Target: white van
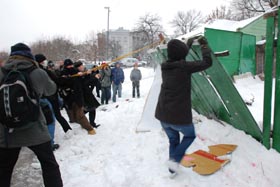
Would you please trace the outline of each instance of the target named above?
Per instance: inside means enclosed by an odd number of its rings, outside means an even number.
[[[139,63],[139,60],[135,58],[125,58],[121,60],[122,65],[126,67],[133,67],[135,63]]]

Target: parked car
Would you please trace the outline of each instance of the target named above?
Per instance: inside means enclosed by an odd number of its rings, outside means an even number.
[[[84,67],[88,70],[93,68],[94,64],[88,63],[83,65],[86,66]]]
[[[135,63],[139,63],[139,60],[135,58],[125,58],[121,60],[121,64],[122,62],[123,66],[128,67],[133,67]]]
[[[142,66],[147,66],[147,62],[145,61],[140,61],[139,60],[138,65],[144,67]]]

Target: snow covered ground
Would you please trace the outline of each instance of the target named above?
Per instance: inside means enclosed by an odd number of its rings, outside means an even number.
[[[97,115],[96,122],[102,124],[97,130],[97,135],[91,136],[77,124],[71,124],[73,130],[68,134],[64,134],[58,123],[56,127],[56,143],[60,143],[61,148],[54,152],[59,163],[65,187],[186,187],[222,187],[226,186],[235,187],[280,187],[279,175],[280,171],[280,154],[273,150],[267,150],[259,143],[254,139],[243,132],[228,125],[224,126],[212,120],[208,120],[203,116],[199,115],[194,112],[194,117],[198,118],[202,121],[195,124],[197,137],[187,152],[190,153],[198,149],[203,149],[207,151],[207,146],[222,143],[237,144],[238,148],[232,153],[231,162],[214,174],[209,176],[201,176],[193,172],[191,168],[187,168],[181,167],[181,174],[172,179],[169,178],[169,173],[167,169],[168,151],[168,141],[166,136],[160,127],[150,132],[144,133],[137,133],[136,128],[141,116],[146,99],[153,81],[154,73],[153,69],[147,68],[139,68],[142,72],[143,78],[140,89],[141,93],[141,98],[131,98],[131,83],[129,79],[131,68],[125,70],[126,79],[123,85],[123,98],[118,98],[116,103],[110,103],[106,106],[101,106],[97,111]],[[42,186],[41,170],[37,160],[26,148],[21,153],[20,159],[14,171],[12,187],[18,187],[22,186],[35,187]],[[262,106],[263,82],[258,79],[248,78],[236,81],[236,86],[244,98],[254,95],[254,104],[249,108],[258,122],[262,122]],[[106,107],[107,111],[101,111],[102,107]],[[65,111],[63,115],[67,118]]]

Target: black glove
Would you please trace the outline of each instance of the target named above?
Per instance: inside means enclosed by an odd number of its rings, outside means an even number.
[[[187,40],[186,44],[190,49],[193,43],[194,39],[194,38],[188,38],[188,40]]]
[[[203,36],[200,36],[197,41],[199,41],[197,42],[201,45],[207,45],[208,43],[207,39]]]

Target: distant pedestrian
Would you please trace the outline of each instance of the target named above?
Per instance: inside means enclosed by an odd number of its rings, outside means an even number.
[[[134,66],[133,70],[132,70],[130,75],[130,79],[132,82],[132,97],[135,98],[135,91],[136,89],[138,99],[140,96],[140,80],[142,79],[142,75],[140,70],[138,68],[138,63],[135,63]]]
[[[161,67],[162,75],[162,83],[155,114],[155,116],[160,122],[169,140],[169,170],[172,175],[177,173],[179,168],[179,164],[184,155],[186,150],[191,144],[196,137],[192,117],[191,92],[191,77],[192,73],[198,72],[209,68],[212,64],[211,51],[208,46],[207,41],[203,36],[198,41],[201,48],[202,60],[191,62],[187,62],[185,59],[188,53],[190,47],[181,41],[176,39],[170,40],[167,45],[167,50],[168,60],[162,63]],[[180,138],[180,133],[183,133],[183,138]]]
[[[104,63],[102,63],[101,66],[101,68],[99,72],[100,74],[101,91],[101,104],[108,104],[108,102],[111,96],[111,82],[112,84],[111,77],[111,69],[108,64]]]
[[[122,84],[124,81],[124,77],[125,79],[123,69],[122,70],[121,65],[118,61],[117,63],[116,61],[115,68],[112,69],[112,81],[113,95],[113,99],[112,97],[113,102],[116,102],[116,96],[118,93],[118,97],[121,98],[122,94]]]

